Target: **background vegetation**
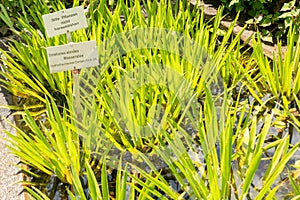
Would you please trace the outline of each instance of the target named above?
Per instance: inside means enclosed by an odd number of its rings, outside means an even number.
[[[299,1],[293,0],[231,0],[221,0],[227,11],[232,13],[241,12],[243,17],[243,21],[249,24],[254,28],[259,28],[261,32],[263,41],[272,43],[281,40],[280,39],[286,42],[287,32],[288,28],[294,25],[298,30],[300,23],[300,16],[299,18],[300,10],[300,5]]]
[[[247,0],[223,0],[219,1],[213,1],[213,4],[217,7],[223,5],[225,8],[224,14],[230,13],[235,15],[238,11],[242,13],[240,21],[246,22],[249,26],[249,28],[259,28],[263,39],[266,42],[276,43],[277,41],[282,40],[286,43],[287,32],[288,28],[292,26],[292,24],[299,29],[300,21],[300,5],[299,1],[295,0],[253,0],[255,1]],[[21,15],[26,17],[29,23],[35,24],[34,20],[29,14],[31,10],[26,8],[26,5],[30,5],[35,3],[35,1],[29,0],[14,1],[8,0],[2,0],[0,19],[0,36],[6,36],[11,34],[10,29],[14,26],[22,28],[20,23],[18,21],[18,17]],[[68,8],[73,6],[73,1],[64,0],[62,1],[45,1],[51,6],[61,2],[63,4]],[[115,6],[117,1],[110,0],[106,2],[111,7]],[[80,4],[89,1],[79,1]]]

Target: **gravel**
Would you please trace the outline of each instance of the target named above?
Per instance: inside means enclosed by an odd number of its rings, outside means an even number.
[[[21,170],[16,166],[19,161],[20,160],[9,152],[11,151],[7,148],[8,142],[5,140],[8,138],[4,131],[5,130],[13,134],[14,130],[5,119],[7,119],[13,123],[13,117],[9,115],[10,111],[4,108],[0,108],[1,119],[0,124],[0,200],[25,200],[24,195],[22,192],[22,185],[18,182],[22,181],[22,174],[17,172]],[[11,104],[11,96],[2,88],[0,88],[0,106],[4,105]]]

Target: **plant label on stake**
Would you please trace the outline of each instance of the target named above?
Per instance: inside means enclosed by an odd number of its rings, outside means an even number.
[[[49,47],[46,48],[48,60],[48,62],[50,69],[50,73],[54,73],[62,71],[73,70],[89,67],[93,66],[97,66],[99,64],[97,46],[96,47],[96,42],[97,41],[93,40],[91,41],[76,43],[71,43],[64,45],[55,46]]]
[[[51,37],[62,34],[66,34],[68,40],[68,44],[54,47],[48,47],[46,48],[50,72],[53,73],[61,71],[72,70],[73,79],[74,83],[73,88],[76,114],[79,120],[81,119],[80,103],[79,98],[80,95],[79,90],[79,83],[78,76],[80,68],[87,67],[95,66],[99,65],[98,53],[96,44],[95,40],[86,42],[76,43],[72,43],[70,32],[87,27],[87,24],[84,12],[84,8],[81,6],[76,7],[48,14],[42,16],[45,26],[48,37]]]
[[[59,11],[54,13],[47,14],[42,16],[45,26],[48,37],[51,37],[69,32],[75,31],[87,27],[87,24],[84,12],[84,8],[81,6],[80,6],[68,9]]]

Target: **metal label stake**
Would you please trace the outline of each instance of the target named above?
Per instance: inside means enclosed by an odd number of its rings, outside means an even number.
[[[73,84],[73,98],[74,102],[73,104],[75,108],[76,116],[79,122],[82,118],[81,112],[80,101],[80,93],[79,76],[79,69],[74,69],[72,70]],[[71,36],[70,31],[68,31],[66,32],[68,43],[69,44],[73,44],[73,42]]]

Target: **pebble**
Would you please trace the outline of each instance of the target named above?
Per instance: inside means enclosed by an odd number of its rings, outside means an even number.
[[[5,119],[9,120],[9,121],[13,122],[13,118],[10,114],[9,109],[1,108],[0,109],[1,120],[0,123],[0,200],[25,200],[24,195],[22,192],[23,189],[20,183],[22,180],[22,174],[17,172],[21,171],[20,170],[17,165],[19,159],[11,153],[7,146],[9,144],[6,140],[8,138],[4,131],[6,130],[11,133],[14,133],[14,128],[9,125]],[[11,97],[8,92],[1,88],[0,89],[0,105],[6,105],[11,104]]]

